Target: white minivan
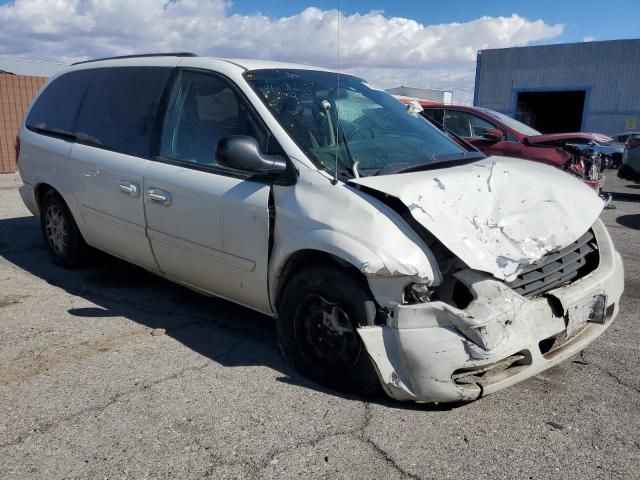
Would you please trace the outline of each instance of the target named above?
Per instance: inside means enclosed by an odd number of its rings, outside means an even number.
[[[83,62],[50,79],[32,106],[19,133],[19,168],[24,184],[20,190],[25,205],[41,219],[42,233],[56,263],[67,268],[80,264],[95,247],[202,293],[219,296],[277,318],[277,340],[289,364],[313,380],[343,391],[369,396],[381,388],[394,399],[434,402],[474,400],[535,375],[583,349],[612,324],[623,288],[623,263],[599,217],[604,202],[578,179],[547,165],[502,157],[486,157],[462,141],[438,130],[418,114],[417,106],[406,106],[359,78],[316,68],[262,61],[201,58],[191,54],[159,54]]]

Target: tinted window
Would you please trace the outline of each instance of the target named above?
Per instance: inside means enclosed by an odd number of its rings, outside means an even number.
[[[474,115],[470,115],[471,119],[470,121],[471,125],[472,133],[474,137],[483,137],[487,130],[498,128],[495,124],[491,123],[480,117]]]
[[[444,118],[445,126],[457,135],[464,137],[482,137],[488,129],[494,129],[496,126],[480,117],[467,112],[451,110],[447,110]]]
[[[95,71],[90,70],[83,70],[64,74],[51,82],[37,99],[26,120],[27,127],[40,129],[57,133],[72,133],[79,106]]]
[[[80,139],[123,153],[135,156],[148,157],[151,153],[152,134],[158,107],[165,87],[172,70],[168,68],[156,67],[140,67],[126,68],[110,68],[97,70],[79,112],[75,130]]]
[[[444,121],[444,110],[442,109],[425,109],[424,111],[424,115],[429,119],[433,120],[439,124],[439,125],[443,125]]]
[[[446,128],[447,128],[457,135],[461,137],[472,137],[471,133],[468,115],[462,112],[456,111],[452,111],[448,110],[444,117],[444,124]]]
[[[162,157],[221,168],[215,161],[215,154],[219,140],[227,136],[236,135],[246,135],[256,139],[264,153],[267,149],[267,135],[248,109],[244,100],[231,85],[228,81],[216,75],[200,72],[186,70],[181,72],[174,86],[164,125],[160,154]]]

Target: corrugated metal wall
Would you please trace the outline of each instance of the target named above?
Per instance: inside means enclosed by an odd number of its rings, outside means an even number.
[[[476,79],[475,105],[493,109],[513,116],[516,110],[517,92],[522,91],[586,90],[587,94],[582,130],[613,134],[624,131],[628,121],[634,118],[640,131],[640,40],[613,41],[486,50],[479,52]]]
[[[6,74],[0,74],[0,173],[14,173],[17,169],[15,154],[15,139],[25,114],[33,98],[47,79],[40,77],[21,76]]]

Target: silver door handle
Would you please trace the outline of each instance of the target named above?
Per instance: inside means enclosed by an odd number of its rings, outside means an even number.
[[[166,205],[171,205],[172,198],[170,193],[160,189],[151,188],[147,190],[147,194],[146,195],[152,202],[161,204]]]
[[[133,197],[138,197],[139,195],[139,187],[137,184],[124,181],[119,184],[119,186],[120,190],[125,193]]]

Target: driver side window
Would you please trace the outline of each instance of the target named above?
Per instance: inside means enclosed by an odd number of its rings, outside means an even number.
[[[480,117],[474,115],[470,115],[470,122],[472,133],[472,137],[476,138],[480,138],[484,136],[487,130],[493,129],[497,129],[497,126],[486,120]]]
[[[216,163],[215,156],[218,143],[222,138],[232,135],[246,135],[256,139],[263,153],[266,149],[268,136],[246,105],[245,101],[226,79],[205,72],[182,70],[174,84],[165,118],[160,151],[161,157],[218,169],[229,169]]]
[[[444,118],[444,126],[460,137],[475,138],[482,138],[488,129],[497,129],[497,126],[482,118],[468,112],[452,110],[446,110]]]

